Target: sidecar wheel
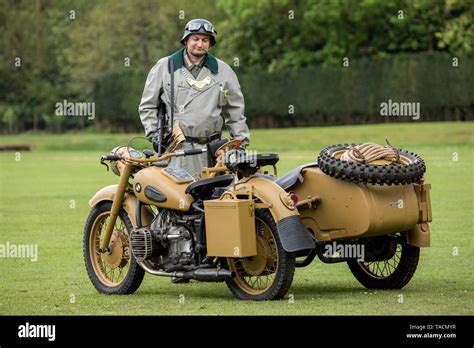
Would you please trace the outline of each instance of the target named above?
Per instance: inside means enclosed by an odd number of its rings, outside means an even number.
[[[274,300],[283,298],[289,289],[293,279],[295,268],[295,255],[284,250],[278,235],[275,222],[270,212],[265,209],[256,209],[257,255],[253,257],[239,258],[227,258],[227,264],[230,270],[234,271],[236,275],[235,277],[226,281],[227,285],[231,291],[237,298],[245,300]]]
[[[101,237],[105,232],[106,227],[110,214],[112,203],[109,202],[99,204],[93,208],[87,220],[84,233],[83,248],[84,260],[89,277],[93,285],[100,293],[111,294],[132,294],[140,285],[144,276],[144,271],[136,262],[130,247],[129,236],[133,228],[127,213],[122,209],[119,213],[114,227],[114,231],[112,237],[114,241],[111,253],[102,253],[98,251],[100,244]]]
[[[363,261],[351,260],[347,262],[352,273],[358,281],[368,289],[401,289],[410,281],[414,274],[418,265],[420,248],[405,243],[399,244],[398,242],[394,247],[396,248],[389,259],[381,261],[367,262]]]

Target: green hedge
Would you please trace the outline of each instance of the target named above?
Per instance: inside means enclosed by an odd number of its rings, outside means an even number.
[[[93,95],[93,99],[96,104],[97,122],[106,128],[118,131],[132,131],[143,130],[138,115],[138,109],[146,78],[148,72],[138,69],[126,69],[126,70],[107,74],[96,80],[94,84]]]
[[[394,55],[374,60],[365,59],[356,61],[349,61],[349,67],[327,67],[313,67],[302,70],[271,73],[252,69],[236,68],[246,101],[246,115],[252,128],[269,127],[308,126],[413,121],[408,117],[384,117],[380,115],[380,104],[389,100],[400,102],[420,102],[420,121],[472,120],[474,112],[474,85],[471,80],[474,75],[474,57],[459,57],[459,67],[453,67],[452,57],[447,54],[434,52],[432,53]],[[108,74],[95,81],[94,96],[98,121],[117,130],[141,130],[137,109],[148,71],[137,69],[129,69],[125,71]],[[289,113],[293,107],[294,114]]]

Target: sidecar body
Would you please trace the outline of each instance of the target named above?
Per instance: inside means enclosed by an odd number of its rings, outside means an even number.
[[[286,183],[286,189],[294,192],[300,200],[317,197],[317,205],[303,205],[298,208],[304,225],[314,233],[319,240],[326,241],[345,239],[371,237],[401,232],[407,232],[408,243],[417,246],[429,246],[430,240],[429,222],[431,221],[430,184],[378,185],[347,182],[333,178],[323,173],[316,164],[301,169],[297,179]]]

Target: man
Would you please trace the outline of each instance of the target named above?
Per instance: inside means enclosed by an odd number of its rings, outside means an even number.
[[[205,148],[207,143],[213,140],[220,139],[223,124],[225,124],[232,138],[241,140],[244,146],[248,145],[249,139],[249,131],[244,114],[244,100],[237,77],[229,65],[208,53],[209,48],[216,44],[216,32],[212,24],[204,19],[193,19],[187,23],[181,43],[184,47],[168,57],[160,59],[148,74],[139,109],[140,117],[145,129],[146,137],[154,142],[155,149],[158,145],[157,140],[157,110],[160,103],[165,103],[168,116],[174,107],[174,122],[178,124],[186,139],[181,149],[186,150],[192,148]],[[207,153],[200,155],[173,158],[170,162],[171,167],[182,168],[193,175],[200,173],[201,169],[207,165]],[[174,76],[174,100],[171,100],[171,68]]]

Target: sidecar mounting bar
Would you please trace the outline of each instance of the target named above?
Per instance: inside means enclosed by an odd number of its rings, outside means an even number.
[[[321,198],[318,196],[312,196],[314,197],[309,196],[308,198],[300,201],[296,204],[296,207],[300,210],[312,208],[314,208],[321,202]]]

